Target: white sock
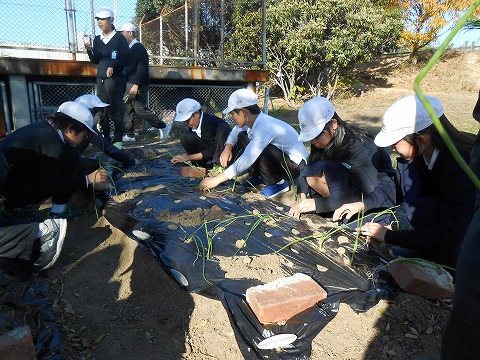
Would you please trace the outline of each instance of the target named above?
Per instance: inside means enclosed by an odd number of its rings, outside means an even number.
[[[281,181],[277,182],[277,185],[282,185],[285,181],[283,178]]]
[[[52,206],[50,211],[54,213],[63,213],[61,212],[65,211],[67,205],[65,204],[56,204],[52,203]]]

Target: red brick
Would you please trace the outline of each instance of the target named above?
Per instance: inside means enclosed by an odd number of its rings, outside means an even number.
[[[406,292],[430,298],[444,298],[448,299],[453,298],[454,290],[453,280],[451,276],[447,271],[440,267],[432,269],[428,263],[418,263],[403,261],[394,261],[389,264],[388,269],[391,274],[399,286]]]
[[[311,307],[328,296],[326,291],[309,276],[305,274],[297,273],[290,277],[281,278],[269,283],[249,288],[246,292],[246,298],[247,302],[259,320],[262,324],[271,323],[287,320],[297,314]]]
[[[24,326],[15,329],[1,336],[0,337],[0,359],[17,360],[36,360],[36,355],[30,330],[29,326]]]

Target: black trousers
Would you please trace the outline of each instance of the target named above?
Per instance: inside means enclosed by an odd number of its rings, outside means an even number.
[[[289,181],[297,179],[306,164],[304,160],[299,164],[294,163],[285,152],[273,145],[267,145],[258,158],[248,170],[251,177],[260,177],[265,185],[272,185],[277,183],[283,179]],[[240,149],[240,155],[248,144],[250,142],[246,131],[242,131],[238,136],[237,144]]]
[[[35,240],[37,239],[37,235],[39,230],[37,221],[34,223],[14,225],[0,228],[0,258],[20,259],[22,260],[31,261],[31,260],[39,250]]]
[[[134,136],[134,123],[133,123],[135,114],[141,119],[147,121],[152,127],[159,128],[165,128],[166,124],[152,111],[147,107],[148,91],[148,87],[139,87],[139,90],[135,96],[129,96],[133,84],[127,82],[124,97],[124,115],[123,119],[125,128],[125,133],[130,136]]]
[[[106,111],[101,115],[100,124],[104,136],[107,140],[112,142],[110,134],[110,122],[113,122],[114,126],[114,135],[113,142],[121,142],[124,133],[123,110],[123,96],[125,92],[126,85],[125,78],[120,76],[116,76],[111,78],[101,79],[97,79],[96,84],[98,97],[104,102],[110,104]]]
[[[200,161],[196,161],[198,166],[208,167],[210,163],[220,165],[220,156],[223,151],[225,143],[229,134],[231,130],[230,125],[226,124],[220,124],[217,128],[215,138],[215,149],[212,158],[205,158]],[[195,154],[201,152],[207,148],[207,144],[197,135],[191,131],[187,131],[181,135],[181,142],[183,147],[185,151],[188,155]]]

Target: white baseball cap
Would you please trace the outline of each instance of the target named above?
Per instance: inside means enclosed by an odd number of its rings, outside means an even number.
[[[227,114],[234,110],[244,108],[253,105],[257,105],[258,101],[258,96],[252,91],[248,89],[238,89],[229,96],[227,108],[223,110],[223,114]]]
[[[177,104],[176,109],[176,115],[174,119],[174,121],[181,122],[188,120],[192,115],[195,112],[201,109],[201,106],[199,102],[193,99],[189,98],[185,98]]]
[[[135,26],[131,23],[124,23],[120,28],[118,31],[123,32],[121,31],[125,31],[136,32],[136,30]]]
[[[316,97],[309,100],[299,109],[298,115],[300,134],[298,140],[303,142],[312,140],[322,132],[325,126],[332,118],[335,112],[333,104],[327,99],[323,97]]]
[[[105,107],[109,106],[109,104],[102,102],[97,96],[90,94],[85,94],[75,99],[75,102],[82,104],[89,109],[95,108],[98,107]]]
[[[384,114],[382,122],[382,128],[375,138],[374,143],[380,147],[386,147],[394,144],[410,134],[416,133],[424,129],[433,124],[432,119],[418,97],[415,95],[406,95],[396,101],[388,108]],[[439,99],[430,96],[426,96],[433,108],[435,115],[439,117],[444,114],[444,109]]]
[[[104,7],[103,8],[99,8],[95,14],[95,18],[97,19],[101,19],[114,18],[114,14],[112,10],[108,8]]]
[[[60,105],[57,111],[66,115],[78,121],[83,124],[89,129],[92,134],[96,135],[96,133],[93,129],[93,117],[89,109],[82,104],[77,102],[69,101]]]

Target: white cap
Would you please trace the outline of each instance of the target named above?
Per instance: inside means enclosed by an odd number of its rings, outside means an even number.
[[[395,101],[384,113],[382,124],[382,128],[375,138],[374,143],[380,147],[386,147],[394,144],[402,139],[407,135],[416,133],[424,129],[433,124],[433,121],[425,108],[416,95],[407,95]],[[444,110],[440,100],[434,97],[427,96],[427,100],[429,101],[433,108],[435,115],[439,117],[444,114]]]
[[[323,97],[316,97],[309,100],[299,109],[298,116],[300,133],[298,140],[303,142],[312,140],[322,132],[325,126],[332,118],[335,112],[333,104],[327,99]]]
[[[192,115],[195,112],[201,109],[201,106],[199,102],[193,99],[189,98],[185,98],[177,104],[176,109],[176,115],[174,119],[174,121],[181,122],[188,120]]]
[[[131,23],[124,23],[120,28],[118,31],[123,32],[121,31],[126,31],[135,32],[136,30],[135,26]]]
[[[227,114],[235,109],[239,109],[247,107],[252,105],[256,105],[258,102],[258,96],[252,91],[248,89],[238,89],[229,96],[227,109],[223,110],[223,114]]]
[[[97,96],[90,94],[85,94],[75,99],[75,102],[82,104],[89,109],[95,108],[98,107],[105,107],[109,106],[109,104],[102,102]]]
[[[69,101],[61,104],[57,111],[66,115],[78,121],[86,126],[92,133],[96,135],[95,131],[93,129],[93,117],[89,109],[82,104],[77,102]]]
[[[95,14],[95,18],[98,19],[114,18],[114,14],[113,11],[108,8],[104,7],[103,8],[99,8]]]

